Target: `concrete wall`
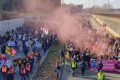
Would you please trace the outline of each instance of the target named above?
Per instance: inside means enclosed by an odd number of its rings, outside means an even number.
[[[24,19],[20,18],[22,19],[16,19],[8,20],[0,21],[0,35],[4,35],[7,31],[9,31],[18,27],[22,27],[24,23]]]

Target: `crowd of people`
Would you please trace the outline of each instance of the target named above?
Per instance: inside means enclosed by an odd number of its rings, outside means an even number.
[[[120,42],[119,38],[117,38],[111,37],[109,41],[108,42],[109,45],[112,46],[113,52],[114,50],[113,54],[115,55],[110,56],[112,55],[104,55],[104,56],[102,55],[98,57],[97,55],[93,53],[88,49],[87,48],[83,51],[78,48],[76,49],[72,43],[68,42],[65,47],[63,51],[62,49],[60,52],[60,55],[61,59],[64,64],[64,66],[66,70],[66,71],[70,71],[68,70],[70,66],[72,71],[72,76],[75,76],[75,73],[78,68],[81,69],[81,75],[84,76],[86,70],[87,68],[87,70],[91,68],[91,59],[95,59],[99,61],[97,65],[97,69],[98,71],[97,76],[98,80],[104,80],[105,78],[105,76],[102,70],[103,66],[102,60],[118,60],[119,58],[118,59],[118,54],[115,53],[119,53],[120,48],[119,44],[120,46]],[[61,69],[62,65],[61,67],[59,63],[56,68],[57,69],[57,73],[56,71],[58,78],[60,77]]]
[[[77,31],[75,31],[76,33],[74,34],[73,32],[72,36],[74,35],[75,36],[80,37],[80,38],[77,38],[77,41],[75,37],[70,37],[69,39],[66,39],[68,42],[63,50],[60,51],[61,60],[63,60],[62,63],[64,63],[64,68],[65,66],[66,71],[71,67],[73,77],[75,74],[76,70],[81,69],[81,74],[83,77],[86,70],[91,68],[91,59],[94,59],[100,62],[97,63],[97,68],[98,72],[97,76],[98,80],[104,80],[104,74],[102,70],[103,65],[102,62],[102,61],[113,60],[117,60],[117,62],[120,58],[120,38],[116,37],[113,37],[107,33],[106,29],[102,27],[101,29],[93,28],[91,24],[88,20],[89,20],[87,16],[86,15],[81,17],[84,17],[80,19],[78,19],[82,25],[82,29],[79,35],[77,35]],[[56,67],[55,71],[57,75],[57,78],[60,78],[61,70],[60,62],[59,64],[58,61]],[[88,32],[90,32],[86,34],[82,33],[82,31]],[[86,36],[84,37],[82,38],[81,34],[84,35]]]
[[[34,28],[30,26],[26,25],[22,26],[24,27],[20,27],[16,29],[6,32],[7,33],[3,36],[0,36],[0,43],[1,49],[0,53],[1,51],[0,58],[0,74],[1,74],[3,75],[3,80],[15,80],[15,74],[18,74],[19,72],[20,80],[30,80],[30,75],[33,74],[34,70],[33,72],[34,65],[36,61],[38,62],[40,61],[42,56],[41,57],[41,52],[43,49],[44,55],[54,41],[55,39],[55,35],[52,33],[46,33],[43,29],[42,31],[39,27],[39,30],[37,30]],[[7,54],[10,52],[5,50],[8,49],[9,49],[13,48],[15,53],[16,54],[12,56],[13,55]],[[23,55],[23,56],[20,55],[24,54]],[[17,55],[18,53],[18,56],[15,55]],[[1,75],[0,76],[1,77],[2,77]]]

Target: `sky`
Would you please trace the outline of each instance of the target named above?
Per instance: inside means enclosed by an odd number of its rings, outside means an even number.
[[[70,3],[75,4],[83,4],[84,8],[93,6],[94,5],[100,5],[100,6],[106,3],[108,3],[108,0],[64,0],[64,3],[69,4],[69,3],[72,4]],[[111,5],[115,8],[120,8],[120,0],[109,0]]]

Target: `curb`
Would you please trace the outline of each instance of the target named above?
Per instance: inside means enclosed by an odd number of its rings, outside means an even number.
[[[40,67],[47,56],[50,49],[49,48],[41,60],[39,65]],[[39,68],[33,73],[33,74],[30,79],[31,80],[35,80],[33,78],[37,72]]]

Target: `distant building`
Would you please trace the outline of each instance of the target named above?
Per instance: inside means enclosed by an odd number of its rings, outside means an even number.
[[[4,0],[3,5],[2,3],[2,8],[3,12],[1,13],[0,14],[0,20],[12,19],[17,18],[19,17],[19,13],[21,12],[24,13],[22,12],[26,13],[26,12],[31,14],[35,13],[36,14],[37,13],[41,15],[43,14],[47,14],[47,13],[51,12],[57,8],[61,6],[61,0],[11,0],[13,1],[8,0]]]
[[[47,0],[52,2],[51,3],[55,6],[53,7],[57,7],[61,6],[61,0]]]
[[[52,11],[58,7],[61,6],[61,0],[23,0],[25,11],[29,12],[33,12],[38,11],[47,12]]]
[[[71,11],[72,13],[77,12],[79,12],[83,10],[83,5],[82,4],[80,5],[75,5],[77,6],[73,5],[69,5],[71,6]]]

